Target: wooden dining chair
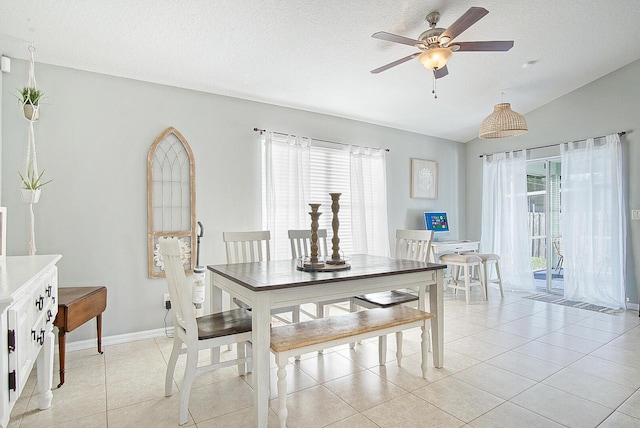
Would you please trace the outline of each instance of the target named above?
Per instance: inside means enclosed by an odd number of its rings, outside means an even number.
[[[305,229],[296,229],[292,230],[288,230],[288,235],[290,242],[292,259],[310,256],[311,240],[311,230]],[[325,308],[329,310],[329,305],[333,305],[346,302],[350,302],[348,298],[344,298],[315,303],[316,309],[316,313],[314,318],[323,318],[325,315]],[[328,256],[327,233],[327,229],[318,229],[318,248],[319,256],[324,257]]]
[[[430,258],[431,244],[433,237],[433,231],[427,230],[396,230],[396,243],[394,257],[398,259],[404,259],[418,261],[429,262]],[[359,295],[351,298],[351,312],[357,311],[358,307],[363,307],[368,309],[377,308],[384,308],[402,304],[417,302],[420,296],[416,292],[416,290],[405,290],[403,289]],[[387,343],[386,336],[379,336],[379,357],[381,366],[386,359]],[[402,344],[402,331],[396,333],[397,348],[401,350]],[[417,292],[422,292],[422,288]],[[352,342],[351,347],[355,346]],[[424,296],[422,300],[425,301]]]
[[[173,395],[174,372],[179,355],[186,353],[187,359],[179,398],[179,424],[182,425],[188,422],[188,406],[191,389],[195,376],[202,373],[238,364],[239,373],[244,374],[251,365],[251,352],[247,353],[247,346],[250,346],[252,324],[251,313],[243,308],[197,317],[192,302],[192,281],[187,281],[177,238],[160,238],[158,241],[164,265],[172,305],[174,321],[174,341],[166,372],[165,383],[165,396]],[[237,358],[221,362],[212,361],[206,365],[198,365],[199,350],[229,345],[234,343],[238,344]]]
[[[271,259],[270,242],[270,231],[251,231],[229,232],[223,232],[223,240],[225,244],[226,255],[228,264],[268,261]],[[289,307],[273,309],[271,312],[277,319],[283,322],[300,322],[300,309],[299,305]],[[248,308],[246,303],[231,297],[231,307],[238,306]],[[291,321],[277,315],[291,311]]]

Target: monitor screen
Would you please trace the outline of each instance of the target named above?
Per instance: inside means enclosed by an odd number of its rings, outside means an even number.
[[[447,214],[442,212],[438,213],[434,213],[424,212],[425,219],[426,229],[431,230],[435,232],[449,232],[449,226],[447,216]]]

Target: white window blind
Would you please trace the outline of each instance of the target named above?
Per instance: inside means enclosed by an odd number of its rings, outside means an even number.
[[[329,253],[331,253],[332,223],[331,199],[329,193],[341,193],[338,217],[339,223],[340,252],[347,257],[354,254],[354,241],[352,223],[352,175],[350,147],[346,145],[329,143],[298,137],[268,132],[264,132],[262,146],[262,227],[271,231],[272,257],[280,259],[291,258],[291,253],[287,230],[292,229],[310,229],[311,221],[309,203],[319,203],[321,215],[319,219],[319,228],[328,230]],[[386,223],[386,193],[383,201],[370,202],[368,197],[358,197],[359,204],[365,201],[364,208],[374,218],[379,210],[383,212]],[[359,181],[364,181],[367,186],[380,186],[380,177],[385,177],[385,173],[365,167]],[[385,237],[388,246],[387,229],[373,231]],[[384,161],[379,166],[384,169]],[[386,183],[381,184],[386,188]]]
[[[338,218],[340,223],[338,234],[340,241],[339,246],[343,254],[353,254],[352,238],[351,217],[350,170],[349,152],[347,147],[330,148],[312,144],[311,148],[310,177],[310,202],[322,204],[319,211],[323,212],[319,219],[319,228],[327,229],[328,236],[332,237],[332,223],[333,215],[331,209],[331,200],[330,193],[343,193],[340,197]],[[310,228],[310,217],[307,213],[308,221],[305,228]],[[329,243],[329,254],[332,250],[331,243]]]

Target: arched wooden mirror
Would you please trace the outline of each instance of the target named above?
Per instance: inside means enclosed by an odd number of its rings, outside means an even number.
[[[182,135],[174,127],[169,127],[156,138],[149,151],[147,162],[148,237],[148,270],[150,278],[164,277],[163,264],[159,252],[157,241],[159,237],[175,237],[179,238],[184,258],[185,271],[192,273],[196,258],[195,234],[196,229],[195,163],[191,148]]]

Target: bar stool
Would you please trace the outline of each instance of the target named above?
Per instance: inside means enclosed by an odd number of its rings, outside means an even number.
[[[476,255],[482,259],[483,271],[483,277],[485,286],[488,294],[488,285],[491,283],[495,283],[499,285],[501,297],[504,297],[503,287],[501,277],[498,260],[499,261],[500,257],[497,254],[483,253],[473,254]],[[496,276],[494,279],[490,274],[491,265],[495,267],[495,272]]]
[[[474,268],[478,269],[478,272],[483,272],[482,258],[478,254],[472,253],[460,254],[453,253],[440,256],[439,260],[443,264],[448,264],[451,268],[451,282],[445,286],[456,290],[460,289],[465,291],[466,304],[470,304],[470,290],[472,286],[480,286],[482,289],[484,300],[487,300],[487,294],[485,285],[483,281],[483,275],[478,275],[475,279],[472,274]],[[462,280],[460,278],[462,274]]]

